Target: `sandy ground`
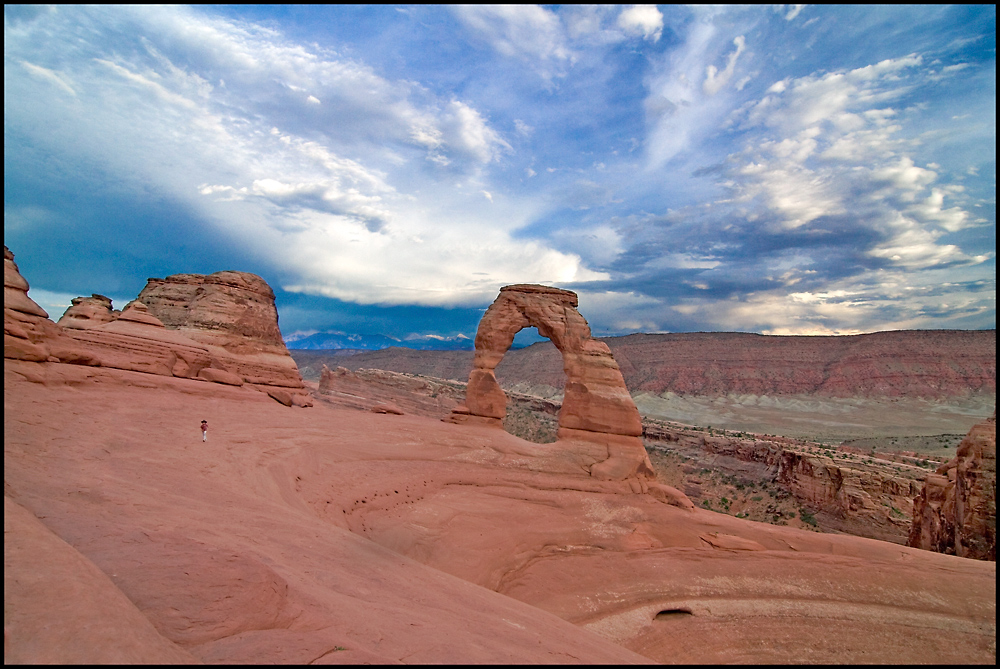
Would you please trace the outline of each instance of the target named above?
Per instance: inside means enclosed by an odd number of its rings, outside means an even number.
[[[252,390],[112,370],[6,362],[5,367],[5,662],[413,663],[878,662],[995,662],[995,565],[853,537],[824,535],[670,506],[621,482],[595,482],[582,466],[588,447],[565,443],[535,445],[496,429],[453,425],[417,416],[393,416],[333,407],[287,408]],[[209,420],[209,442],[202,443],[198,423]]]

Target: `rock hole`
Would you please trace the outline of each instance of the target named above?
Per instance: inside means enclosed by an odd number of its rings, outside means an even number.
[[[503,421],[503,428],[508,433],[528,441],[542,444],[555,442],[557,438],[558,423],[557,410],[545,411],[553,408],[543,401],[534,407],[531,402],[520,402],[513,399],[510,392],[505,391],[507,395],[506,416]],[[510,350],[526,348],[534,344],[550,341],[533,326],[526,326],[515,334]],[[513,391],[534,394],[535,390],[531,386],[514,387]],[[496,370],[502,375],[506,356],[497,366]]]
[[[660,621],[681,619],[694,615],[690,610],[682,608],[677,609],[669,609],[660,611],[655,615],[654,620]]]

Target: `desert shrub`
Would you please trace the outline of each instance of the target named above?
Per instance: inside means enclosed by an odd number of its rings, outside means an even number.
[[[805,509],[801,509],[800,514],[801,520],[806,523],[815,527],[818,525],[813,513]]]

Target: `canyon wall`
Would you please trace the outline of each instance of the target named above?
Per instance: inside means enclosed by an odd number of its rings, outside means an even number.
[[[756,490],[768,485],[783,490],[800,505],[821,517],[819,523],[823,530],[843,532],[902,544],[906,542],[913,496],[918,493],[927,471],[920,466],[918,457],[888,456],[857,453],[853,449],[835,448],[781,436],[707,434],[698,428],[688,428],[647,420],[644,424],[644,438],[649,449],[682,455],[685,463],[684,490],[696,503],[701,497],[700,484],[705,472],[719,473],[742,485],[752,485]]]
[[[996,415],[994,411],[993,416],[973,426],[959,446],[955,457],[939,467],[934,474],[928,475],[924,485],[914,500],[912,525],[908,545],[933,551],[977,559],[996,561]]]
[[[996,393],[996,331],[929,330],[884,332],[847,336],[777,336],[736,333],[640,334],[600,339],[608,345],[631,393],[674,393],[682,395],[716,395],[739,394],[774,395],[810,394],[833,397],[946,397]],[[375,368],[465,381],[472,368],[473,353],[464,351],[416,351],[394,348],[342,357],[335,363],[351,369]],[[553,344],[545,342],[509,352],[494,370],[502,388],[550,387],[556,392],[566,385],[561,356]],[[295,351],[291,354],[304,360],[320,355]]]

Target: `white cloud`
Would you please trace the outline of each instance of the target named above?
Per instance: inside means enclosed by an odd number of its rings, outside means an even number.
[[[952,245],[941,245],[936,241],[946,232],[958,231],[971,224],[969,215],[959,207],[945,207],[945,194],[956,191],[934,186],[940,176],[934,170],[917,165],[909,153],[917,146],[901,136],[903,128],[898,112],[884,104],[901,96],[920,81],[923,59],[917,54],[847,71],[782,80],[769,88],[765,97],[746,108],[743,128],[747,130],[746,148],[737,159],[745,167],[733,172],[732,189],[738,203],[758,203],[779,214],[784,228],[797,229],[825,216],[851,215],[864,218],[887,239],[869,251],[870,255],[910,269],[936,266],[944,263],[972,261]]]
[[[649,94],[645,101],[646,118],[649,129],[646,146],[650,169],[657,169],[718,132],[732,106],[734,90],[727,86],[737,69],[737,61],[745,48],[745,38],[741,35],[725,37],[719,27],[718,14],[729,9],[697,7],[680,46],[667,51],[655,74],[649,81]],[[727,50],[726,65],[720,72],[716,64]],[[735,49],[729,52],[729,45],[734,45]]]
[[[472,32],[485,40],[493,49],[506,56],[518,59],[529,64],[546,79],[563,74],[566,66],[571,65],[575,58],[567,43],[567,38],[560,20],[553,12],[536,5],[464,5],[452,7],[452,11]]]
[[[794,4],[790,6],[788,13],[785,16],[786,21],[791,21],[795,19],[799,14],[807,5],[803,4]]]
[[[485,177],[484,167],[512,148],[478,109],[465,99],[438,97],[412,81],[386,79],[367,66],[316,47],[294,43],[275,31],[247,23],[230,22],[181,7],[108,7],[70,8],[46,15],[43,31],[6,39],[8,56],[33,65],[20,68],[20,78],[10,78],[5,123],[46,129],[31,140],[51,144],[84,163],[96,162],[128,188],[153,188],[190,208],[202,220],[228,235],[232,243],[267,261],[289,278],[286,288],[363,303],[445,305],[478,303],[493,298],[497,285],[528,282],[565,283],[608,278],[587,268],[578,256],[511,236],[542,206],[527,198],[505,203]],[[557,63],[570,59],[560,40],[561,29],[546,9],[467,10],[506,20],[506,45]],[[86,39],[76,39],[74,13],[82,14],[94,27]],[[68,42],[76,52],[63,71],[52,68]],[[78,90],[72,109],[57,98],[66,92],[60,82]]]
[[[24,61],[19,62],[25,70],[34,77],[47,82],[55,86],[61,90],[75,97],[76,93],[75,89],[71,86],[66,76],[52,70]]]
[[[728,83],[731,78],[734,71],[737,59],[744,50],[745,46],[745,37],[741,35],[734,38],[733,42],[736,48],[728,57],[726,67],[720,73],[714,65],[707,65],[706,72],[703,88],[704,93],[709,96],[715,95],[720,89]]]
[[[618,26],[627,33],[641,36],[645,39],[655,42],[659,40],[663,29],[663,16],[655,5],[634,5],[622,11],[617,20]]]

